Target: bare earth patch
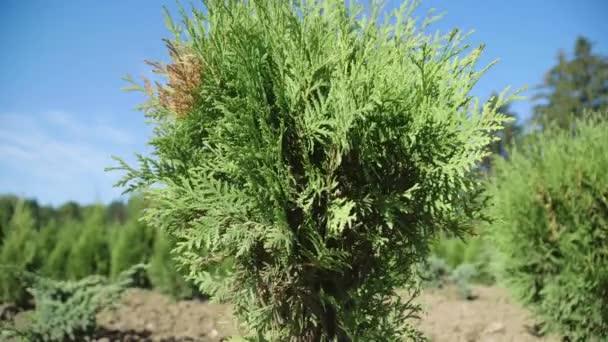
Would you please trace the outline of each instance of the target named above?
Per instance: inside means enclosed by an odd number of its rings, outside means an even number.
[[[137,339],[133,336],[133,341],[199,341],[212,342],[221,341],[225,338],[236,333],[236,327],[228,306],[197,300],[189,300],[175,301],[157,292],[138,289],[131,289],[124,294],[121,304],[116,310],[101,313],[98,317],[98,322],[102,328],[112,331],[137,331],[150,336]]]
[[[535,322],[528,312],[512,301],[507,291],[501,288],[476,286],[473,293],[477,298],[471,301],[460,299],[455,288],[447,288],[439,290],[425,290],[418,301],[424,305],[426,313],[422,317],[419,327],[433,342],[471,342],[475,341],[484,342],[557,342],[558,338],[546,337],[536,337],[530,332]]]
[[[551,342],[559,339],[545,337],[541,338],[533,336],[527,328],[533,326],[534,322],[526,311],[512,301],[505,290],[497,287],[474,287],[474,293],[478,298],[470,301],[460,299],[453,287],[437,290],[430,289],[423,292],[418,301],[424,305],[425,312],[418,327],[434,342]],[[176,302],[156,292],[143,290],[130,290],[125,295],[122,302],[123,306],[113,312],[102,313],[98,319],[102,327],[110,331],[126,331],[139,332],[139,338],[134,335],[126,340],[139,341],[189,341],[214,342],[236,333],[236,327],[227,306],[194,300]],[[106,342],[114,339],[105,337]]]

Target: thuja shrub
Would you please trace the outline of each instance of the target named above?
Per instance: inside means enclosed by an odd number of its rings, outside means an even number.
[[[513,151],[508,162],[499,160],[489,190],[494,197],[491,214],[498,219],[487,231],[491,242],[497,252],[495,258],[499,279],[504,283],[526,304],[537,314],[545,331],[561,333],[573,341],[604,341],[608,334],[608,174],[608,123],[590,120],[577,122],[574,131],[551,130],[538,135],[526,146]]]
[[[503,93],[494,105],[482,105],[468,93],[485,69],[475,69],[483,47],[467,49],[464,35],[455,30],[445,35],[428,36],[423,33],[433,17],[419,24],[412,15],[417,3],[405,3],[382,23],[378,22],[382,9],[375,6],[367,16],[360,5],[345,6],[344,1],[204,1],[207,11],[182,12],[182,26],[167,20],[176,37],[168,41],[171,63],[148,62],[169,79],[166,84],[132,85],[151,96],[142,108],[155,124],[152,157],[139,156],[139,168],[120,163],[127,175],[119,184],[130,190],[146,188],[150,205],[143,218],[148,224],[170,232],[177,240],[176,259],[187,271],[188,277],[216,299],[231,302],[246,331],[259,340],[302,341],[400,340],[417,335],[409,324],[418,307],[396,294],[396,288],[412,288],[416,280],[415,267],[427,254],[430,240],[438,231],[465,232],[480,215],[480,184],[471,169],[484,157],[493,131],[500,129],[507,118],[495,110],[510,98]]]

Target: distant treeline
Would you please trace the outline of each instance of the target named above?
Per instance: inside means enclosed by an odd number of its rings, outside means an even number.
[[[82,205],[74,201],[69,201],[61,205],[56,207],[49,205],[40,205],[36,199],[22,198],[15,195],[8,194],[4,195],[0,195],[0,227],[6,227],[10,221],[14,213],[17,206],[17,202],[22,201],[24,205],[30,212],[35,222],[37,229],[47,225],[52,222],[63,223],[70,221],[82,221],[100,206],[99,204]],[[125,203],[124,201],[114,201],[107,205],[102,205],[104,213],[104,221],[107,223],[116,223],[123,224],[133,215],[137,216],[141,207],[142,200],[136,197],[129,200]]]
[[[12,195],[0,196],[0,266],[7,269],[0,271],[0,302],[22,302],[28,300],[28,294],[19,275],[21,271],[33,272],[43,276],[61,280],[80,279],[93,274],[98,274],[114,278],[133,265],[143,262],[150,264],[146,279],[141,279],[139,286],[153,287],[176,297],[189,297],[196,294],[194,288],[185,281],[176,268],[170,256],[174,243],[165,233],[147,227],[138,221],[144,205],[142,198],[133,197],[126,203],[117,201],[107,205],[91,205],[83,206],[71,201],[58,207],[41,206],[35,200],[18,198]]]

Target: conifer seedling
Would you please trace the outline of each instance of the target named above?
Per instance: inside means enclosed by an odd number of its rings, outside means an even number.
[[[398,295],[396,289],[416,289],[415,266],[427,256],[430,240],[440,231],[462,234],[481,216],[480,184],[472,171],[485,155],[494,133],[508,119],[496,109],[513,98],[504,92],[491,104],[482,105],[469,92],[487,68],[476,66],[483,48],[465,45],[467,35],[455,30],[445,34],[427,35],[428,27],[437,17],[416,20],[413,13],[419,2],[406,2],[392,13],[383,14],[383,8],[375,2],[367,12],[358,3],[341,1],[205,0],[203,10],[182,11],[180,25],[167,16],[167,25],[176,37],[168,41],[171,63],[147,62],[168,81],[135,83],[129,88],[149,94],[149,100],[140,107],[154,124],[151,156],[139,155],[136,168],[117,159],[126,176],[118,183],[129,191],[144,190],[151,204],[143,216],[146,223],[169,232],[179,241],[173,255],[192,281],[216,300],[230,302],[247,338],[259,341],[400,341],[421,336],[410,325],[419,308],[410,299]]]

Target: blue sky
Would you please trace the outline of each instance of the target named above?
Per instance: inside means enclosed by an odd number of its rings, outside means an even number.
[[[144,99],[139,94],[120,91],[125,84],[120,77],[128,73],[133,75],[150,74],[142,59],[167,60],[162,38],[170,37],[163,22],[162,5],[175,9],[174,1],[151,0],[107,1],[77,0],[1,0],[0,5],[0,118],[0,193],[12,193],[38,199],[40,203],[57,205],[69,200],[90,203],[97,201],[108,202],[119,197],[121,190],[111,187],[120,174],[103,172],[104,167],[113,165],[110,155],[120,155],[131,161],[133,153],[149,150],[146,145],[150,132],[141,114],[132,109]],[[570,52],[578,35],[586,35],[595,45],[594,50],[604,55],[608,54],[608,24],[604,22],[608,7],[608,0],[513,0],[509,1],[487,0],[425,0],[417,14],[422,15],[431,7],[447,14],[434,28],[445,32],[454,27],[476,31],[469,40],[473,44],[486,43],[487,47],[482,61],[486,63],[498,58],[502,61],[487,73],[474,90],[474,94],[485,100],[493,90],[500,90],[509,85],[516,87],[538,85],[545,71],[554,65],[559,48]],[[513,104],[512,108],[523,118],[528,117],[532,108],[529,100]],[[389,8],[395,8],[401,1],[388,1]]]

